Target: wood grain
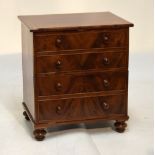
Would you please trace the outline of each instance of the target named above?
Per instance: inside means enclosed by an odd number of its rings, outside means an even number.
[[[133,24],[109,12],[104,12],[102,13],[84,13],[56,15],[19,16],[19,18],[22,22],[22,52],[23,74],[23,104],[25,111],[23,113],[26,119],[32,122],[34,129],[33,133],[35,138],[40,141],[45,138],[46,130],[49,127],[59,124],[82,123],[103,120],[113,120],[117,121],[114,125],[117,132],[124,132],[126,125],[125,121],[128,120],[128,79],[129,45],[129,27],[134,25]]]
[[[117,68],[127,68],[128,66],[128,55],[126,51],[120,52],[116,52],[112,50],[111,50],[104,52],[104,50],[99,50],[96,52],[93,51],[95,50],[89,51],[90,50],[86,51],[82,51],[79,55],[79,53],[75,54],[77,53],[66,54],[46,55],[37,56],[36,60],[36,64],[37,74],[42,73],[51,73],[79,71],[81,70],[85,71],[89,70],[93,70],[104,69],[102,70]]]
[[[46,96],[52,95],[69,94],[82,93],[93,92],[103,91],[118,90],[126,90],[127,88],[127,82],[128,72],[126,71],[122,71],[116,72],[112,71],[108,71],[106,72],[98,72],[94,74],[93,72],[91,73],[79,73],[72,75],[61,74],[44,76],[38,76],[36,80],[37,80],[38,90],[38,96]]]
[[[78,120],[88,119],[102,117],[118,114],[126,114],[125,101],[126,103],[125,96],[126,95],[113,95],[109,96],[105,96],[103,97],[101,96],[97,97],[77,98],[79,99],[73,98],[75,99],[58,100],[40,101],[39,104],[39,118],[40,122],[48,121],[49,120],[53,120],[54,122],[58,122]]]
[[[34,36],[34,48],[36,52],[56,51],[78,49],[89,49],[100,48],[117,47],[121,48],[122,47],[126,47],[128,44],[128,28],[123,28],[125,29],[109,29],[101,31],[91,31],[75,32],[61,33],[54,33],[40,32],[36,32]]]
[[[79,13],[65,14],[37,15],[21,16],[17,17],[24,23],[28,26],[31,31],[40,31],[56,29],[78,29],[79,31],[79,28],[91,28],[95,29],[101,27],[105,28],[106,27],[116,27],[114,28],[121,27],[126,27],[133,26],[133,24],[115,15],[110,12],[96,12],[94,13]]]

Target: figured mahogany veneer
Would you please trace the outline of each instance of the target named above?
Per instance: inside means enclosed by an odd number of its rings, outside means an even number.
[[[86,72],[71,74],[72,73],[47,75],[38,76],[36,79],[37,84],[38,88],[38,96],[47,96],[51,95],[68,94],[82,93],[93,92],[105,91],[120,90],[126,90],[127,88],[128,76],[128,72],[126,71],[108,71],[104,72],[90,72],[86,73]]]
[[[23,74],[23,105],[25,109],[23,113],[26,120],[31,120],[34,128],[34,137],[40,141],[45,138],[46,130],[47,128],[57,124],[63,124],[87,122],[101,120],[115,120],[114,126],[117,132],[123,132],[127,126],[125,122],[128,118],[128,66],[129,44],[129,27],[134,25],[133,24],[109,12],[98,13],[86,13],[55,15],[19,16],[19,18],[22,22],[22,52]]]
[[[57,100],[43,101],[39,101],[39,122],[51,121],[56,122],[63,122],[63,121],[67,122],[75,120],[88,119],[98,118],[102,118],[115,115],[122,115],[127,114],[126,104],[126,97],[123,93],[123,95],[115,95],[105,96],[89,97],[81,98],[63,99]]]
[[[94,31],[78,32],[60,33],[56,34],[44,32],[36,33],[34,35],[34,48],[36,52],[51,51],[67,50],[78,49],[87,49],[113,47],[117,47],[121,48],[122,47],[126,47],[128,44],[127,39],[128,41],[128,29],[126,28],[124,29],[110,29],[102,31]]]
[[[120,52],[115,52],[112,50],[111,50],[104,52],[104,50],[96,50],[98,51],[92,50],[91,53],[89,49],[88,51],[83,51],[80,53],[63,54],[53,55],[37,55],[36,61],[37,65],[36,67],[37,73],[42,73],[59,72],[78,71],[82,70],[84,71],[91,70],[95,70],[99,69],[101,70],[105,69],[118,68],[127,68],[128,66],[128,53],[125,51]]]

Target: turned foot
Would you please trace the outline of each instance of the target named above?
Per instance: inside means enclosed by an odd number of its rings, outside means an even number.
[[[116,131],[120,133],[123,133],[124,132],[126,127],[127,127],[127,123],[126,125],[125,121],[116,121],[114,124],[115,128],[115,132]]]
[[[47,132],[43,129],[36,129],[36,131],[35,129],[33,133],[36,140],[41,141],[44,139]]]
[[[27,114],[25,110],[23,113],[23,115],[24,115],[26,120],[29,121],[30,120],[28,115]]]

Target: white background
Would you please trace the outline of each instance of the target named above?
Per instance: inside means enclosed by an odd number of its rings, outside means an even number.
[[[153,0],[0,0],[0,155],[81,155],[153,155],[153,74]],[[129,79],[129,114],[130,118],[128,122],[128,127],[124,134],[119,134],[111,130],[110,124],[102,123],[89,125],[85,124],[81,124],[73,126],[57,128],[52,128],[50,133],[48,133],[46,139],[42,142],[38,142],[33,139],[32,131],[32,127],[30,123],[25,121],[22,115],[23,109],[21,104],[22,100],[22,75],[21,52],[21,31],[20,22],[17,18],[18,15],[35,14],[67,13],[80,12],[100,12],[102,11],[110,11],[132,22],[135,26],[130,29],[130,56]]]
[[[134,23],[135,25],[130,34],[132,39],[130,41],[132,45],[131,48],[131,52],[148,52],[152,51],[153,47],[153,0],[0,0],[0,54],[7,53],[21,52],[21,35],[20,33],[21,29],[19,20],[17,18],[18,15],[37,14],[65,13],[82,12],[91,12],[110,11]]]

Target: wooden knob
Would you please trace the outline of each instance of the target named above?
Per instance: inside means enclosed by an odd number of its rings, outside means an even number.
[[[103,103],[103,108],[104,110],[108,110],[110,106],[109,105],[108,103],[104,102]]]
[[[62,84],[59,82],[58,82],[55,87],[57,91],[60,91],[62,88]]]
[[[104,84],[105,87],[109,87],[110,84],[108,80],[106,79],[103,80]]]
[[[60,69],[62,65],[62,64],[61,60],[58,60],[55,65],[57,69]]]
[[[61,38],[57,38],[55,43],[56,47],[60,47],[61,43],[62,43],[62,39]]]
[[[59,45],[62,41],[60,38],[57,38],[56,41]]]
[[[62,109],[60,105],[59,104],[56,108],[56,113],[59,113]]]
[[[105,35],[103,38],[104,38],[104,41],[108,41],[109,39],[109,37]]]
[[[106,57],[104,57],[103,62],[104,65],[106,65],[110,64],[110,60]]]

